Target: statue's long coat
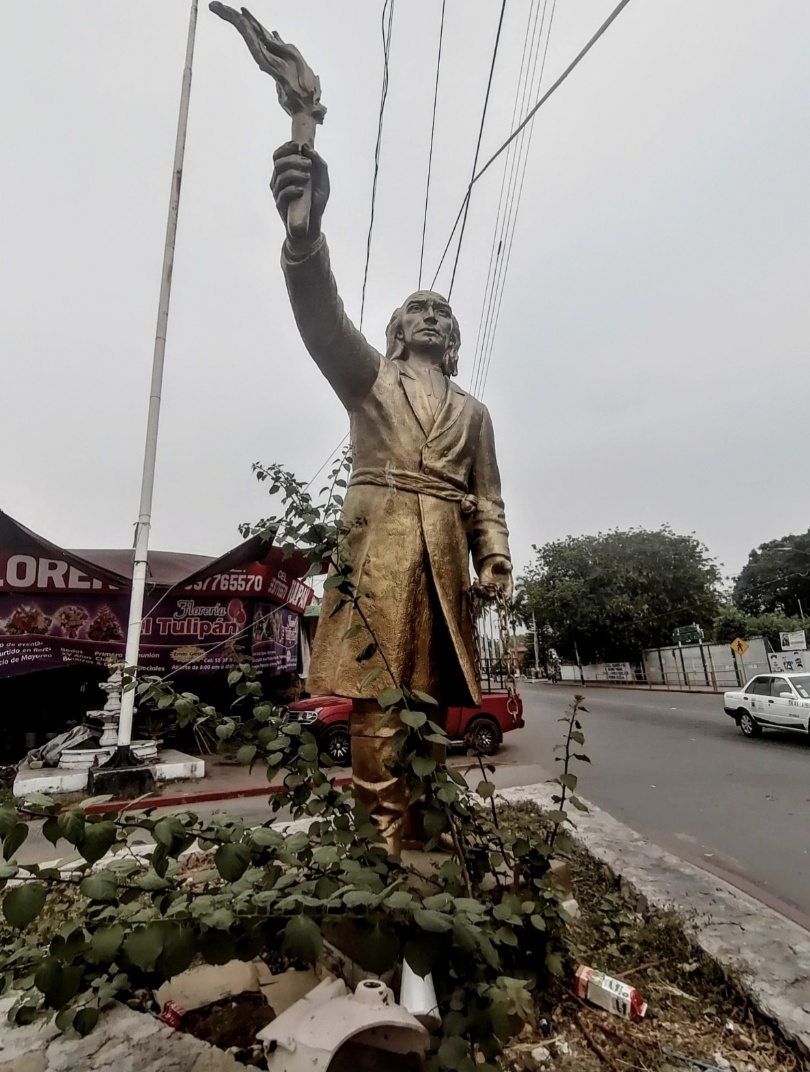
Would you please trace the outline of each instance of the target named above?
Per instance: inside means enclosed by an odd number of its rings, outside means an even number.
[[[425,418],[422,389],[405,360],[387,360],[365,340],[346,316],[331,271],[326,241],[321,236],[308,250],[295,254],[286,246],[281,260],[294,313],[304,344],[350,414],[355,480],[359,470],[397,470],[440,479],[474,496],[474,508],[465,516],[460,503],[384,486],[351,483],[345,497],[342,522],[349,530],[342,549],[353,566],[352,579],[371,594],[361,603],[397,679],[409,687],[429,693],[446,706],[481,701],[474,660],[473,626],[469,606],[469,554],[477,571],[488,555],[510,556],[491,421],[486,407],[448,379],[445,397],[433,421]],[[325,594],[306,688],[312,695],[331,694],[370,699],[391,680],[386,673],[364,689],[361,683],[371,667],[383,664],[379,655],[360,663],[356,657],[370,641],[364,629],[346,640],[343,635],[359,618],[349,605],[332,614],[340,598],[334,589]]]

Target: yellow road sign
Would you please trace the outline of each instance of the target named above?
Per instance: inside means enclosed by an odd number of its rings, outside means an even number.
[[[730,645],[731,649],[740,657],[744,655],[750,646],[747,641],[738,637]]]

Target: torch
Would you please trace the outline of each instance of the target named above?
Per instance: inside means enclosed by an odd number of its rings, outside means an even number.
[[[239,12],[215,0],[208,5],[212,12],[235,26],[242,36],[259,68],[275,80],[280,104],[292,119],[291,139],[301,150],[305,147],[313,148],[317,125],[323,122],[326,110],[320,101],[320,82],[295,46],[284,42],[276,31],[268,32],[245,7]],[[309,183],[301,196],[288,206],[287,231],[292,237],[304,237],[308,234],[311,203],[311,188]]]

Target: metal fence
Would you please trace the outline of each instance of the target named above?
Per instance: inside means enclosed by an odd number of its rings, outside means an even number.
[[[762,637],[748,640],[748,650],[740,657],[726,644],[698,644],[648,649],[642,652],[640,661],[587,664],[567,664],[560,667],[561,681],[604,685],[631,686],[678,690],[722,691],[739,687],[756,674],[769,672],[768,645]]]

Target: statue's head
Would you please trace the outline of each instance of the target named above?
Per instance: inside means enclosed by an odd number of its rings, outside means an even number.
[[[459,325],[447,300],[439,294],[431,291],[419,291],[414,293],[393,313],[386,330],[387,348],[386,356],[389,360],[406,359],[410,353],[418,352],[430,356],[446,375],[455,376],[458,370],[458,357],[461,341]]]

